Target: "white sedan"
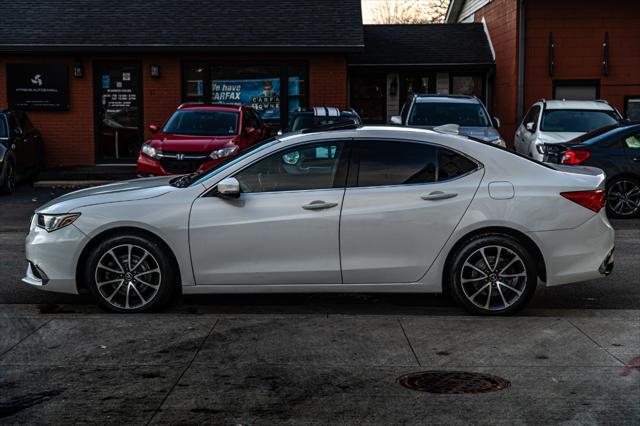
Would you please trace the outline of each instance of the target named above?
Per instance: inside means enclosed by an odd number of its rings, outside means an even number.
[[[27,272],[23,282],[46,290],[74,294],[88,289],[103,308],[120,312],[139,312],[160,308],[180,294],[307,292],[399,292],[432,293],[447,291],[466,309],[475,314],[510,314],[525,306],[539,283],[552,286],[593,279],[608,274],[613,266],[614,232],[605,215],[604,172],[594,168],[544,165],[492,145],[437,131],[392,127],[354,127],[340,130],[291,134],[267,141],[203,174],[133,180],[74,192],[54,200],[36,211],[26,241]]]

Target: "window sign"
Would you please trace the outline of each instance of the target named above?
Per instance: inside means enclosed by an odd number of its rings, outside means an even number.
[[[69,78],[67,65],[61,64],[7,64],[7,93],[9,106],[19,109],[33,111],[52,111],[69,109]]]
[[[280,118],[280,77],[274,77],[272,78],[234,80],[212,80],[212,102],[217,103],[227,103],[249,105],[258,111],[262,120],[276,120]],[[290,88],[295,87],[297,91],[297,81],[290,80]]]

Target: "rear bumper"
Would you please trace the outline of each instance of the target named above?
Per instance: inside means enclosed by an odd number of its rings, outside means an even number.
[[[595,279],[610,274],[613,268],[614,258],[613,254],[615,241],[615,233],[607,218],[604,209],[576,229],[535,232],[530,235],[537,241],[545,259],[547,274],[547,286],[553,286]]]

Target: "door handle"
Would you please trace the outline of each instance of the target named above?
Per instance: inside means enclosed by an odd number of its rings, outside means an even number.
[[[440,191],[434,191],[427,195],[421,196],[421,199],[429,201],[432,201],[448,199],[455,197],[459,194],[455,193],[447,193]]]
[[[302,208],[306,210],[321,210],[330,208],[334,207],[338,205],[338,203],[330,203],[320,200],[316,200],[314,201],[313,201],[308,204],[303,205]]]

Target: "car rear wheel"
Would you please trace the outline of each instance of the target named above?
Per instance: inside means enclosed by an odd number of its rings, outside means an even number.
[[[0,193],[9,194],[13,193],[15,186],[16,180],[14,163],[9,159],[4,166],[5,167],[4,174],[4,178],[0,187]]]
[[[174,293],[175,279],[170,260],[160,245],[139,235],[110,237],[96,246],[89,255],[85,275],[85,279],[92,294],[100,306],[107,310],[115,312],[144,312],[156,310],[166,305]]]
[[[449,285],[452,294],[458,303],[471,313],[483,315],[507,315],[512,314],[524,307],[534,293],[537,282],[537,277],[534,258],[524,245],[510,236],[501,234],[487,234],[473,238],[460,247],[454,255],[449,275]]]
[[[609,185],[607,193],[607,212],[609,217],[616,218],[624,218],[637,217],[640,213],[640,181],[630,177],[615,178]]]

